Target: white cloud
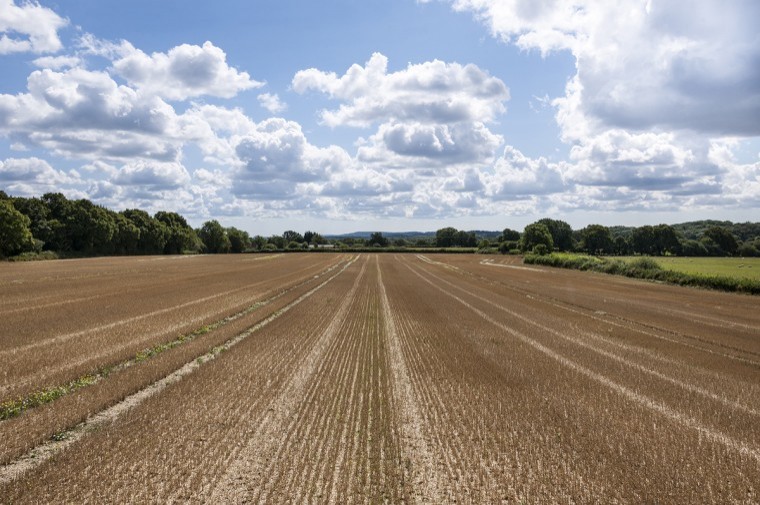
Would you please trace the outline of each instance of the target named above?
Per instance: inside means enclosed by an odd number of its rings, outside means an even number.
[[[487,163],[492,159],[495,151],[503,142],[503,138],[499,135],[494,134],[481,122],[434,125],[429,124],[389,122],[381,125],[377,133],[369,138],[370,144],[359,148],[358,158],[364,161],[382,163],[389,163],[394,156],[405,157],[397,162],[414,168],[415,163],[408,158],[417,159],[422,167],[429,168],[432,162],[448,165],[460,163]]]
[[[164,161],[175,160],[188,132],[182,130],[188,127],[170,106],[157,97],[145,96],[126,86],[118,84],[105,72],[74,68],[59,72],[47,69],[35,71],[28,77],[28,92],[15,95],[0,94],[0,132],[11,136],[17,143],[44,148],[59,156],[90,159],[98,158],[116,159],[149,158]]]
[[[113,182],[118,185],[139,187],[145,190],[152,191],[177,189],[187,184],[190,180],[190,176],[185,167],[176,162],[164,163],[140,160],[124,165],[113,178]]]
[[[503,102],[509,99],[509,91],[503,82],[472,64],[447,63],[437,60],[420,64],[410,64],[405,70],[387,73],[387,57],[375,52],[364,67],[353,65],[342,77],[312,68],[300,71],[294,76],[292,84],[295,91],[301,93],[311,90],[319,91],[344,102],[337,110],[326,110],[321,113],[323,121],[329,126],[346,125],[365,127],[378,122],[391,120],[435,124],[448,124],[460,122],[490,121],[505,111]]]
[[[80,66],[82,64],[82,60],[76,56],[45,56],[33,60],[33,64],[40,68],[44,69],[59,70],[67,68]]]
[[[494,200],[522,199],[566,191],[571,188],[563,173],[568,168],[562,163],[551,163],[544,158],[531,159],[513,147],[507,146],[502,156],[494,163],[493,172],[484,174],[487,195]]]
[[[293,77],[292,86],[296,92],[318,91],[342,102],[337,109],[321,111],[323,123],[331,126],[346,125],[360,127],[378,126],[377,132],[359,143],[358,160],[388,169],[405,167],[429,170],[438,167],[464,163],[485,164],[491,161],[504,138],[491,132],[486,125],[505,111],[504,102],[509,99],[509,91],[503,82],[472,64],[464,65],[436,60],[419,64],[409,64],[404,70],[388,73],[388,59],[383,55],[376,52],[364,66],[354,65],[342,76],[312,68],[300,71]]]
[[[281,101],[277,94],[264,93],[257,96],[257,98],[261,106],[273,114],[277,114],[282,112],[287,109],[287,104]]]
[[[118,50],[124,55],[112,63],[114,71],[142,93],[155,95],[171,100],[183,100],[204,95],[231,98],[241,91],[263,86],[263,83],[251,79],[248,73],[239,71],[227,64],[225,52],[208,41],[201,46],[184,44],[173,48],[166,53],[155,53],[148,55],[142,51],[129,46]]]
[[[254,198],[275,199],[289,198],[297,194],[301,184],[328,179],[331,173],[342,171],[352,163],[350,156],[342,149],[335,146],[324,148],[318,148],[307,141],[298,123],[278,118],[272,118],[259,123],[247,134],[240,137],[235,148],[236,154],[243,165],[235,172],[232,190],[235,195]]]
[[[4,161],[0,160],[0,185],[11,194],[22,196],[38,196],[46,192],[57,191],[62,185],[72,185],[80,182],[75,172],[70,175],[51,167],[47,161],[34,157],[28,158],[9,158]]]
[[[656,127],[719,134],[755,136],[760,133],[760,46],[757,42],[756,19],[760,19],[760,3],[750,0],[731,0],[724,2],[702,2],[685,4],[676,0],[649,2],[630,0],[561,0],[542,2],[531,0],[454,0],[455,9],[472,11],[489,26],[493,34],[526,49],[537,49],[544,53],[559,50],[570,50],[576,58],[577,80],[568,89],[567,98],[558,101],[560,125],[567,131],[576,128],[578,119],[584,117],[601,128],[646,129]]]
[[[49,9],[40,5],[36,2],[25,2],[17,6],[14,0],[0,0],[0,55],[5,54],[25,52],[40,53],[51,53],[60,50],[62,46],[57,31],[67,25],[68,21]]]
[[[623,130],[610,130],[589,139],[571,149],[570,158],[576,162],[569,175],[578,183],[593,186],[625,187],[641,190],[666,190],[679,191],[703,175],[716,175],[717,170],[712,169],[712,173],[699,173],[710,167],[698,162],[694,152],[681,144],[672,133],[652,133],[632,134]]]

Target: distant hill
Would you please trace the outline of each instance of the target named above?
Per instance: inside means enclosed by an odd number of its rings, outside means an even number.
[[[700,220],[669,225],[686,239],[698,240],[709,227],[718,226],[726,228],[738,239],[743,241],[750,240],[756,237],[760,237],[760,222],[754,222],[734,223],[730,221],[708,220]],[[433,231],[383,232],[383,236],[390,239],[402,238],[406,240],[433,239],[437,234]],[[357,238],[368,239],[373,232],[367,231],[357,231],[352,233],[329,235],[325,235],[326,239],[340,240],[346,238]],[[636,227],[632,226],[609,226],[613,238],[619,236],[628,237]],[[467,233],[474,233],[480,239],[494,239],[501,235],[501,231],[477,230],[467,230]]]
[[[392,240],[401,238],[406,240],[413,241],[421,239],[427,240],[434,239],[436,235],[436,231],[430,231],[424,232],[418,231],[396,232],[389,232],[381,231],[382,235],[387,238]],[[355,239],[359,238],[368,240],[373,232],[367,231],[358,231],[344,234],[325,235],[325,238],[330,240]],[[493,239],[501,235],[501,231],[475,230],[467,230],[467,233],[474,233],[478,239]]]

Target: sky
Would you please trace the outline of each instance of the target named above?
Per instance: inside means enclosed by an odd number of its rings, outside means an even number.
[[[366,0],[221,0],[39,1],[0,0],[0,188],[13,196],[37,196],[53,191],[115,209],[176,210],[196,226],[212,218],[262,236],[291,229],[332,234],[363,230],[428,231],[451,225],[461,229],[520,229],[543,216],[565,220],[577,229],[591,223],[633,225],[682,222],[700,219],[760,221],[760,2],[749,0]]]

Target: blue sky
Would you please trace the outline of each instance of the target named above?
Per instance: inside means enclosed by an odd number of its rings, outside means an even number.
[[[519,228],[545,215],[565,219],[577,228],[592,223],[637,225],[708,218],[759,220],[760,196],[760,39],[753,20],[760,19],[760,4],[750,0],[680,2],[673,0],[491,0],[243,1],[193,2],[174,0],[39,2],[0,1],[0,188],[13,195],[32,196],[58,190],[73,198],[86,198],[115,209],[178,210],[197,226],[211,217],[254,233],[271,234],[290,228],[335,233],[359,230],[432,230],[448,225],[469,229]]]

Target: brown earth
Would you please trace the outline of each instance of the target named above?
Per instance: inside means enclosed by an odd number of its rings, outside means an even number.
[[[192,368],[154,393],[134,397],[104,421],[95,422],[41,461],[19,465],[18,449],[0,471],[0,501],[12,503],[67,502],[153,502],[482,503],[758,503],[760,491],[760,298],[675,287],[597,274],[522,266],[512,258],[446,255],[363,255],[353,262],[331,255],[285,255],[248,268],[234,258],[176,260],[163,284],[145,277],[145,289],[168,293],[194,275],[193,262],[211,262],[230,275],[224,287],[171,300],[168,308],[259,283],[270,288],[243,290],[217,317],[267,295],[283,275],[295,286],[274,310],[229,324],[225,339],[265,320],[217,358]],[[86,298],[87,287],[122,283],[119,272],[143,269],[135,260],[116,260],[118,273],[90,259],[48,274],[0,271],[1,310],[11,311],[30,304],[30,314],[95,300],[62,303],[47,291],[22,291],[29,302],[17,303],[4,291],[15,280],[44,286],[44,276],[66,276],[81,287],[68,291],[70,299]],[[123,302],[133,308],[102,319],[84,317],[60,332],[45,331],[28,341],[0,336],[0,350],[38,343],[37,350],[56,344],[58,336],[77,334],[62,341],[77,346],[80,357],[103,352],[82,331],[161,310],[136,283]],[[7,425],[36,423],[36,411],[65,417],[69,396],[0,424],[0,436]],[[203,344],[192,352],[166,351],[175,360],[150,376],[154,382],[203,352]],[[170,327],[196,312],[182,308],[165,312]],[[160,335],[161,315],[146,317]],[[90,389],[108,392],[110,377]]]

